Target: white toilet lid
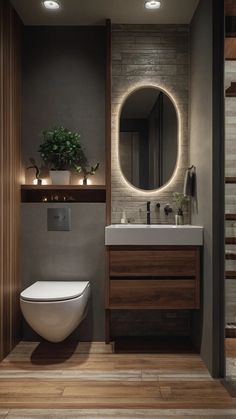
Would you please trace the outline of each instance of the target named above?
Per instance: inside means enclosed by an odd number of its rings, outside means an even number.
[[[55,301],[72,299],[80,296],[85,290],[89,285],[89,281],[38,281],[23,291],[22,291],[20,295],[22,299],[30,301]]]

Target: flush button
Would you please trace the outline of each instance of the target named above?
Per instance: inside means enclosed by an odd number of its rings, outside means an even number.
[[[48,231],[70,231],[71,229],[71,209],[66,207],[64,208],[48,208],[47,211],[47,227]]]

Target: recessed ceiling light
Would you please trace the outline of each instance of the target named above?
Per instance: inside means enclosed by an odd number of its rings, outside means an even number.
[[[145,1],[145,8],[148,9],[152,10],[157,9],[159,9],[161,5],[161,2],[156,0],[149,0]]]
[[[60,3],[59,5],[58,1],[52,0],[44,0],[43,3],[43,4],[46,9],[53,10],[58,10],[60,7]]]

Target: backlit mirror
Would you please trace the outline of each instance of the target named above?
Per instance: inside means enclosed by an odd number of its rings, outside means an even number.
[[[166,184],[173,174],[176,164],[178,148],[178,121],[175,107],[172,101],[166,93],[156,88],[150,87],[145,87],[137,90],[130,94],[123,105],[120,117],[119,150],[120,164],[123,174],[128,181],[135,187],[145,190],[157,189]]]

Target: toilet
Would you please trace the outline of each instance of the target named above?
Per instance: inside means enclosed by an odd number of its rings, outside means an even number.
[[[23,315],[25,319],[32,329],[42,337],[50,342],[61,342],[73,332],[83,320],[87,313],[87,308],[90,292],[90,283],[87,281],[38,281],[20,293],[20,304]]]

